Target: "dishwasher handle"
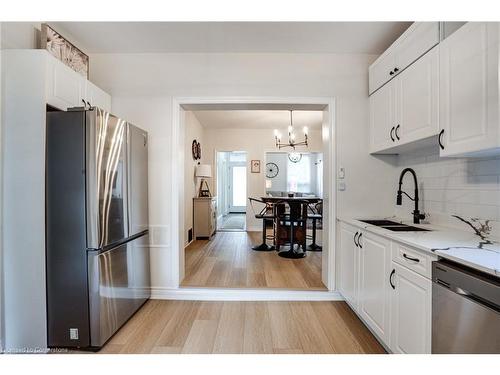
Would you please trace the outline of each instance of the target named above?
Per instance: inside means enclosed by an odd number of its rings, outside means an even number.
[[[497,312],[498,313],[500,313],[500,306],[499,306],[494,303],[490,301],[488,301],[474,294],[459,287],[455,287],[454,290],[455,293],[485,307],[489,308]]]
[[[493,302],[484,299],[479,296],[475,295],[475,294],[460,287],[452,285],[438,278],[433,281],[437,284],[449,290],[482,306],[490,309],[500,314],[500,306],[499,306]]]

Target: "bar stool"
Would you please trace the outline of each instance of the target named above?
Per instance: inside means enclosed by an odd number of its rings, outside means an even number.
[[[322,251],[322,247],[316,243],[317,231],[317,221],[322,221],[322,202],[318,202],[313,206],[309,204],[309,208],[312,213],[308,214],[308,219],[312,219],[312,236],[308,237],[313,241],[308,247],[308,251]]]
[[[287,200],[285,204],[289,206],[288,212],[286,209],[280,209],[277,206],[275,210],[276,214],[276,247],[279,252],[278,255],[285,258],[295,259],[304,258],[306,254],[307,206],[307,202],[300,200]],[[289,244],[289,250],[279,251],[280,247]],[[280,206],[286,206],[283,202]],[[303,251],[299,251],[301,247]]]
[[[256,219],[261,219],[263,224],[262,229],[262,244],[252,247],[253,250],[258,251],[271,251],[275,250],[275,246],[268,246],[266,242],[268,240],[274,240],[274,224],[273,227],[273,235],[267,235],[267,227],[269,222],[273,223],[275,217],[273,204],[265,202],[261,200],[249,197],[250,205]],[[263,208],[258,212],[255,208],[254,204],[262,204]]]

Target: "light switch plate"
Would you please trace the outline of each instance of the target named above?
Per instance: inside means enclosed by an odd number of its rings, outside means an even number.
[[[345,171],[344,167],[340,167],[339,169],[338,176],[339,179],[344,179],[345,177]]]
[[[338,184],[338,190],[341,191],[345,191],[346,189],[346,183],[343,181],[339,181]]]

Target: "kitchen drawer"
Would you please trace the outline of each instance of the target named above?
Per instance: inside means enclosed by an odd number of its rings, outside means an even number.
[[[392,261],[393,261],[427,278],[431,279],[431,267],[432,261],[437,260],[437,256],[429,254],[426,254],[421,251],[402,244],[396,242],[392,242]]]

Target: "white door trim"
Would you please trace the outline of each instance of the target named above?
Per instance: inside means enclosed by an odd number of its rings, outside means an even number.
[[[168,295],[173,290],[186,290],[187,288],[179,289],[180,283],[184,276],[184,252],[183,241],[184,235],[183,231],[184,215],[183,209],[184,203],[184,179],[183,175],[184,159],[184,130],[181,126],[182,122],[181,117],[183,106],[206,105],[236,106],[243,105],[291,105],[298,106],[303,105],[324,106],[324,113],[328,114],[323,123],[323,148],[325,164],[324,171],[324,199],[328,214],[324,223],[327,228],[326,238],[327,242],[327,271],[323,273],[323,281],[326,285],[329,292],[319,291],[315,293],[328,294],[336,290],[335,277],[336,232],[335,228],[337,199],[335,179],[336,163],[336,133],[335,120],[336,116],[335,107],[335,98],[329,97],[173,97],[172,102],[172,116],[171,161],[172,165],[171,192],[172,201],[171,220],[172,226],[171,233],[171,271],[170,279],[175,287],[171,289],[153,288],[153,296]],[[198,294],[201,297],[211,295],[211,291],[217,289],[202,288]],[[236,289],[241,298],[247,293],[245,289]],[[262,289],[262,293],[271,295],[270,289]],[[167,294],[158,293],[154,290],[169,290]],[[333,194],[332,200],[327,194]],[[179,291],[175,294],[183,295]]]

